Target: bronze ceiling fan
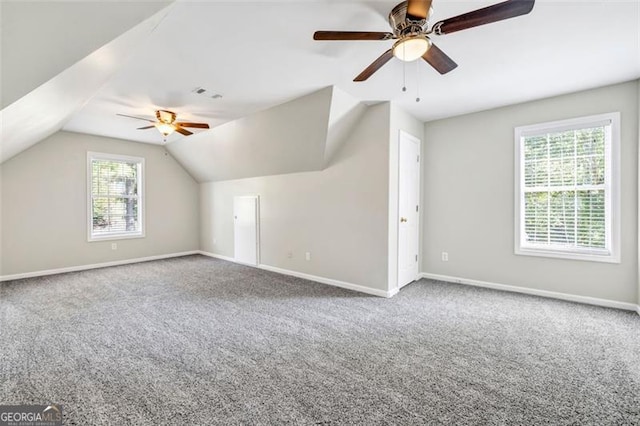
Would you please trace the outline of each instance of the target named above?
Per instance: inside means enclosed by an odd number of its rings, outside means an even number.
[[[116,115],[147,121],[153,123],[152,125],[141,127],[137,130],[144,130],[156,127],[155,128],[162,133],[165,138],[175,131],[185,136],[191,135],[194,133],[184,128],[186,127],[195,128],[209,129],[209,125],[206,123],[184,122],[176,121],[176,115],[174,112],[166,110],[156,110],[155,113],[157,120],[142,117],[138,117],[124,114],[116,114]]]
[[[407,0],[395,6],[390,13],[388,19],[393,32],[331,31],[315,31],[314,40],[329,41],[327,40],[347,41],[363,40],[371,41],[397,40],[392,47],[385,52],[355,78],[355,83],[366,80],[394,56],[404,61],[413,61],[421,57],[441,74],[445,74],[456,68],[457,64],[431,41],[430,36],[447,34],[527,14],[532,10],[535,0],[510,0],[473,11],[437,22],[429,28],[428,21],[433,11],[431,5],[433,0]]]

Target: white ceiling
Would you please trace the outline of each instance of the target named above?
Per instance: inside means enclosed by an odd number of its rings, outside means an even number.
[[[434,38],[434,42],[460,65],[443,77],[422,61],[406,64],[407,93],[402,92],[403,64],[395,58],[363,84],[351,82],[356,75],[390,46],[392,42],[321,42],[311,40],[314,30],[356,30],[389,31],[386,14],[397,2],[326,1],[247,2],[179,1],[170,6],[167,16],[112,78],[64,126],[65,130],[89,133],[153,143],[163,142],[157,130],[137,130],[144,122],[116,116],[116,113],[149,116],[158,108],[175,110],[181,120],[207,121],[213,126],[271,107],[332,84],[363,101],[391,100],[420,119],[426,121],[634,79],[640,77],[640,0],[610,1],[538,1],[530,15]],[[497,1],[458,1],[434,0],[432,22],[492,4]],[[191,93],[198,86],[223,95],[220,100]],[[77,39],[85,38],[87,29],[78,27]],[[169,141],[183,137],[173,134]],[[415,102],[417,92],[422,102]]]

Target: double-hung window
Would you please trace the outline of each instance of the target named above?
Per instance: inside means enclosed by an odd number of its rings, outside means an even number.
[[[610,262],[620,262],[619,153],[619,112],[515,128],[516,157],[515,232],[515,254]]]
[[[112,239],[144,237],[143,211],[144,207],[143,188],[144,158],[89,152],[87,153],[88,172],[88,241]]]

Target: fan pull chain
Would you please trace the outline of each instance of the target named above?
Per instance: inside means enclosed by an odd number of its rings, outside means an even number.
[[[419,87],[419,60],[416,60],[416,102],[420,102]]]
[[[402,91],[405,92],[407,91],[406,84],[406,62],[404,61],[402,61],[403,67],[403,84]],[[404,52],[406,47],[405,48],[404,42],[402,46],[403,50],[403,55],[406,53]]]

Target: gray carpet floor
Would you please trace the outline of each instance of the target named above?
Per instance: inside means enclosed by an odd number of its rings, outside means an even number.
[[[0,284],[0,404],[60,402],[64,408],[65,424],[183,424],[187,425],[356,424],[584,424],[603,425],[640,424],[640,317],[634,313],[426,280],[410,284],[392,299],[378,298],[201,256],[188,257],[9,282]]]

